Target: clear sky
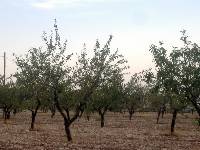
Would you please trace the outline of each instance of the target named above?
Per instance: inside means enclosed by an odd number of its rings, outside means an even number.
[[[7,51],[7,72],[10,73],[15,72],[15,68],[12,62],[12,53],[23,54],[32,47],[39,47],[41,44],[41,37],[43,30],[48,32],[52,29],[54,18],[57,18],[62,38],[67,39],[69,51],[77,51],[82,49],[83,43],[86,43],[88,48],[92,48],[95,43],[96,39],[99,39],[102,43],[106,41],[111,33],[114,37],[112,44],[114,49],[118,47],[120,51],[128,59],[130,67],[131,67],[130,72],[137,72],[152,66],[152,59],[149,50],[149,46],[153,43],[158,43],[159,40],[166,41],[169,45],[173,45],[177,44],[181,35],[179,31],[186,28],[193,41],[200,42],[200,1],[198,0],[1,0],[0,9],[0,16],[1,20],[0,29],[0,56],[3,55],[3,51]],[[3,71],[3,58],[0,57],[0,75]]]

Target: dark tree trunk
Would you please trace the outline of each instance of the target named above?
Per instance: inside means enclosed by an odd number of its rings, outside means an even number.
[[[51,113],[51,117],[52,119],[55,115],[55,110],[52,110]]]
[[[6,115],[6,119],[10,119],[10,111],[7,111]]]
[[[33,130],[34,128],[35,121],[36,115],[36,114],[33,110],[32,113],[32,117],[31,124],[31,128],[29,129]]]
[[[167,107],[163,106],[161,108],[162,119],[164,116],[164,114],[166,110],[166,108]]]
[[[177,113],[177,109],[174,109],[173,114],[171,125],[171,133],[175,132],[174,131],[174,129],[176,121]]]
[[[83,114],[84,110],[82,108],[80,111],[79,118],[81,118]]]
[[[199,117],[198,120],[198,124],[200,127],[200,108],[198,108],[197,112]]]
[[[3,107],[3,117],[2,115],[3,119],[5,119],[5,111]]]
[[[52,119],[55,115],[56,111],[56,107],[53,103],[49,108],[51,112],[51,117]]]
[[[37,105],[35,111],[31,110],[32,114],[31,118],[32,116],[31,123],[31,128],[29,129],[33,130],[34,129],[35,119],[39,108],[41,104],[39,100],[37,100]]]
[[[190,99],[193,105],[197,112],[199,117],[198,120],[198,124],[200,127],[200,107],[195,100],[191,99]]]
[[[108,106],[104,107],[103,109],[99,108],[98,111],[99,114],[101,118],[101,127],[104,127],[105,123],[105,117],[104,117],[108,109]]]
[[[66,131],[67,139],[68,141],[72,141],[72,139],[71,132],[69,127],[70,125],[68,121],[66,120],[68,119],[64,119],[65,133]]]
[[[162,116],[161,114],[162,117],[163,119],[164,115],[164,111],[161,111]]]
[[[12,106],[11,104],[11,106],[7,106],[3,107],[3,116],[5,122],[7,119],[10,119],[10,110]]]
[[[95,88],[96,82],[94,84],[88,92],[86,92],[83,98],[83,102],[80,102],[77,106],[76,104],[75,111],[75,112],[73,116],[71,118],[70,116],[68,112],[69,111],[66,111],[67,115],[63,112],[63,109],[59,103],[58,96],[58,91],[55,87],[54,92],[54,99],[55,105],[58,111],[64,119],[64,123],[65,129],[67,136],[68,141],[71,141],[72,139],[71,135],[70,128],[69,128],[72,123],[78,118],[81,111],[83,112],[86,105],[86,102],[90,96],[93,92],[93,88]]]
[[[60,113],[64,120],[64,124],[65,130],[67,136],[67,140],[70,141],[72,141],[72,138],[70,129],[70,125],[78,118],[79,114],[79,110],[78,106],[77,109],[73,117],[71,118],[70,119],[69,111],[66,107],[65,110],[67,114],[67,116],[63,111],[63,109],[60,105],[58,99],[57,91],[55,89],[54,94],[54,99],[55,105],[59,113]]]
[[[90,119],[90,115],[86,115],[87,120],[89,121]]]
[[[104,127],[104,123],[105,125],[104,120],[104,113],[103,113],[99,116],[101,116],[101,127]]]
[[[133,119],[132,118],[132,115],[134,114],[130,113],[129,114],[129,120]]]
[[[14,117],[16,115],[17,111],[16,107],[13,111]]]
[[[160,115],[161,113],[161,109],[159,109],[158,112],[157,121],[157,125],[159,122]]]
[[[7,111],[6,109],[4,112],[4,121],[6,121],[8,116]]]
[[[194,112],[194,111],[193,107],[191,110],[192,116]]]
[[[129,120],[131,120],[134,113],[134,110],[130,110],[129,113]]]
[[[11,111],[10,110],[12,106],[8,107],[7,106],[3,108],[3,116],[5,123],[7,119],[10,119],[10,113]]]
[[[134,113],[134,105],[129,106],[131,107],[127,106],[127,108],[129,115],[129,120],[131,120]]]

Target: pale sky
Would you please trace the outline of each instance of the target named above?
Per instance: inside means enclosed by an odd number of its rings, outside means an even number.
[[[48,34],[53,27],[54,19],[57,19],[61,34],[63,40],[67,38],[69,52],[76,52],[81,50],[84,42],[88,48],[92,49],[97,38],[103,43],[107,40],[110,34],[114,36],[112,44],[113,49],[119,48],[119,51],[128,59],[131,74],[153,66],[151,55],[149,51],[149,46],[156,43],[160,40],[164,41],[169,45],[174,45],[179,43],[180,34],[179,30],[186,29],[194,42],[200,43],[200,0],[0,0],[0,16],[1,20],[0,29],[0,56],[3,56],[3,52],[6,51],[7,55],[7,75],[16,71],[15,65],[12,62],[12,53],[23,54],[32,47],[38,47],[42,45],[41,35],[45,30]],[[0,75],[3,71],[3,57],[0,57]]]

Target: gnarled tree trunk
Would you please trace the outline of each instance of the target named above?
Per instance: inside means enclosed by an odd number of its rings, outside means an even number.
[[[70,128],[70,124],[69,124],[67,119],[64,119],[65,132],[66,132],[67,137],[68,141],[72,141],[72,139],[71,132],[69,126]]]
[[[80,107],[82,107],[81,104],[76,107],[76,110],[73,117],[71,119],[69,112],[69,110],[67,108],[61,108],[61,107],[58,100],[58,94],[56,90],[54,92],[54,99],[55,105],[58,111],[61,115],[63,117],[64,121],[65,133],[66,131],[67,139],[68,141],[72,141],[71,131],[70,130],[70,126],[79,116],[80,111]],[[63,109],[66,111],[66,115],[63,111]]]

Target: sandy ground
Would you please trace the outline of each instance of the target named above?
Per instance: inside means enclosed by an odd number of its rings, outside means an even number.
[[[107,114],[105,120],[106,120],[104,128],[100,128],[100,121],[98,115],[93,115],[88,122],[84,117],[74,123],[71,127],[73,142],[67,142],[66,136],[64,130],[63,121],[60,115],[56,114],[55,118],[50,118],[50,113],[38,113],[35,126],[36,131],[29,131],[31,114],[27,112],[19,113],[14,117],[12,116],[10,120],[5,124],[2,118],[0,121],[0,149],[13,150],[55,150],[72,149],[76,150],[80,149],[87,150],[91,150],[95,149],[102,150],[174,150],[200,150],[200,127],[197,126],[194,121],[195,115],[188,114],[180,115],[179,113],[174,135],[170,135],[170,126],[171,114],[167,114],[163,119],[161,119],[159,124],[156,124],[156,113],[135,113],[131,121],[128,120],[128,114],[110,113]]]

